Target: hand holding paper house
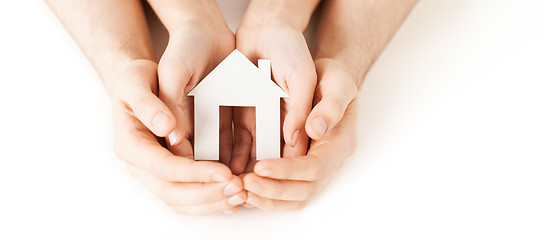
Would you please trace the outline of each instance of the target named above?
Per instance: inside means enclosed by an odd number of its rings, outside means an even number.
[[[219,160],[219,106],[253,106],[256,110],[256,159],[280,158],[280,98],[289,97],[271,78],[271,69],[269,60],[258,59],[258,68],[238,50],[235,50],[226,58],[201,81],[187,96],[194,96],[194,156],[196,160]]]

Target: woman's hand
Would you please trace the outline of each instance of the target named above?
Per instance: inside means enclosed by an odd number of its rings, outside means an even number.
[[[285,157],[305,156],[308,145],[308,138],[304,125],[310,111],[316,83],[316,73],[314,63],[301,30],[290,24],[282,21],[275,21],[257,20],[246,15],[236,34],[236,47],[254,63],[259,59],[270,59],[273,79],[290,97],[282,99],[283,105],[281,110],[282,120],[283,149],[281,154]],[[234,135],[234,142],[231,166],[232,171],[236,174],[252,171],[255,163],[255,115],[247,113],[254,110],[234,108],[233,113],[233,119],[235,128]]]
[[[187,93],[193,88],[216,66],[235,49],[235,40],[233,32],[229,29],[215,0],[148,0],[170,34],[168,45],[159,62],[158,70],[159,86],[159,97],[171,110],[177,121],[175,129],[167,138],[168,149],[176,155],[194,159],[192,143],[193,135],[193,97],[187,97]],[[222,141],[220,161],[229,165],[232,147],[232,121],[230,108],[222,108],[222,119],[220,128]]]
[[[246,174],[243,178],[244,186],[248,193],[248,199],[244,206],[249,207],[256,207],[267,210],[276,210],[280,211],[300,209],[305,206],[307,200],[315,194],[326,184],[333,173],[343,165],[344,160],[355,151],[357,136],[356,130],[357,118],[357,87],[352,76],[348,72],[341,63],[331,59],[322,59],[315,62],[319,78],[314,100],[315,105],[306,122],[306,131],[314,139],[306,156],[289,157],[261,160],[256,163],[253,173]],[[313,128],[316,120],[320,126]]]
[[[193,158],[192,138],[193,134],[193,98],[186,96],[188,92],[198,84],[200,80],[234,50],[234,34],[227,28],[226,24],[218,26],[206,19],[184,22],[170,31],[170,37],[168,45],[159,63],[158,71],[159,83],[159,97],[169,108],[177,120],[176,128],[168,137],[169,148],[175,155]],[[221,126],[221,137],[227,139],[232,138],[230,108],[223,108],[223,115]],[[227,164],[230,160],[231,141],[223,141],[220,160]],[[228,127],[229,131],[223,130]]]
[[[148,60],[136,60],[125,65],[118,74],[113,75],[115,84],[112,89],[114,128],[114,141],[116,154],[126,162],[129,170],[134,176],[138,178],[153,192],[178,213],[196,215],[214,213],[234,213],[238,207],[246,198],[246,193],[242,189],[242,183],[240,179],[232,175],[230,169],[221,163],[205,161],[196,161],[191,158],[180,156],[176,156],[162,146],[158,141],[155,135],[162,137],[166,136],[173,131],[176,124],[176,119],[168,107],[156,96],[157,90],[157,64]]]

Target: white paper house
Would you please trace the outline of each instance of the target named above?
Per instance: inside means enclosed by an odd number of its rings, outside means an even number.
[[[201,81],[187,96],[194,96],[194,156],[196,160],[219,160],[219,106],[250,106],[255,107],[256,117],[256,159],[280,158],[280,99],[289,96],[271,80],[271,69],[269,60],[258,60],[258,68],[238,50],[235,50],[226,58]]]

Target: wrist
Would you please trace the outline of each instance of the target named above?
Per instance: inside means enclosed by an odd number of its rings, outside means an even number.
[[[279,25],[291,27],[301,32],[303,32],[307,25],[315,8],[319,2],[318,0],[300,1],[272,0],[252,0],[249,5],[240,25],[240,27],[253,27],[271,25]]]
[[[157,72],[157,63],[149,59],[141,59],[128,58],[121,60],[117,61],[115,65],[113,65],[109,71],[105,73],[102,77],[104,84],[109,95],[113,98],[118,98],[118,91],[126,88],[126,84],[130,84],[131,81],[134,81],[135,76],[142,74],[149,75],[155,82],[156,78],[151,77],[156,76]],[[152,82],[150,84],[151,89],[156,84]]]
[[[339,57],[332,58],[325,57],[317,58],[314,61],[316,68],[321,69],[327,69],[327,71],[334,71],[343,72],[345,77],[352,81],[356,87],[359,87],[365,75],[361,73],[361,69],[365,68],[367,67],[363,67],[357,66],[359,68],[353,68],[352,64],[348,61]]]
[[[215,0],[148,0],[169,33],[173,33],[178,29],[188,24],[195,24],[203,27],[214,28],[228,28],[221,12]]]

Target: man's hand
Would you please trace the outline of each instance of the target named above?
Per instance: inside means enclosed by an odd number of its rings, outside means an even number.
[[[112,98],[115,135],[115,150],[119,157],[128,163],[129,170],[162,199],[180,213],[189,214],[200,214],[221,212],[226,213],[234,213],[239,205],[246,199],[246,193],[242,189],[241,179],[233,176],[229,168],[220,163],[201,161],[197,162],[189,158],[173,155],[157,141],[156,136],[163,137],[171,133],[182,121],[176,121],[177,116],[156,96],[158,91],[157,66],[154,59],[152,46],[140,0],[106,1],[84,0],[76,1],[48,0],[48,3],[61,20],[93,64],[102,79]],[[180,4],[211,4],[215,2],[210,0],[176,0],[169,4],[163,4],[164,9],[172,9]],[[192,38],[188,33],[186,41],[174,34],[171,44],[192,41],[195,48],[208,39]],[[198,55],[199,59],[210,60],[210,56],[215,56],[219,59],[222,52],[203,51]],[[229,40],[219,39],[232,48],[224,51],[229,52],[234,48],[234,39],[231,32]],[[196,55],[183,55],[187,52],[170,51],[166,56],[193,57]],[[185,62],[173,62],[171,67],[175,69],[186,67]],[[175,18],[181,16],[187,18],[189,14],[178,14],[174,13],[173,23],[184,23]],[[205,35],[200,32],[194,32],[199,37]],[[170,0],[153,0],[161,3]],[[183,51],[187,48],[176,48]]]
[[[243,178],[245,187],[248,191],[248,199],[246,205],[272,210],[288,210],[301,208],[309,197],[319,190],[327,181],[330,175],[340,167],[345,159],[352,154],[356,146],[357,88],[362,82],[366,73],[415,4],[417,0],[396,1],[392,0],[370,1],[363,0],[357,1],[329,0],[324,2],[319,29],[315,40],[314,58],[319,80],[314,101],[314,107],[305,125],[306,132],[313,139],[307,156],[264,160],[259,161],[254,168],[255,173],[248,174]],[[306,1],[295,1],[300,4]]]
[[[310,111],[316,83],[316,73],[314,64],[302,32],[306,25],[316,3],[308,3],[312,1],[301,4],[296,2],[275,1],[264,3],[268,1],[252,1],[236,34],[236,47],[254,63],[259,59],[270,59],[273,79],[290,97],[283,100],[282,113],[283,157],[301,156],[306,154],[308,143],[308,138],[304,125]],[[255,164],[255,121],[254,114],[249,114],[250,109],[240,109],[234,108],[233,117],[235,127],[233,152],[230,167],[235,174],[252,171]],[[300,11],[289,14],[279,9],[295,10],[298,6]],[[290,19],[299,18],[302,15],[302,19],[290,21]],[[289,4],[298,5],[293,7]]]
[[[242,183],[240,179],[232,175],[230,169],[221,163],[205,161],[195,161],[191,158],[176,156],[159,144],[155,135],[164,137],[170,133],[176,125],[176,121],[169,109],[155,94],[157,90],[157,81],[156,76],[157,66],[154,62],[147,60],[137,60],[128,64],[120,74],[116,76],[115,85],[113,92],[114,141],[116,154],[122,159],[126,161],[129,171],[138,178],[153,192],[178,213],[196,215],[212,213],[234,213],[238,207],[246,198],[246,194],[242,189]]]
[[[330,59],[316,60],[316,65],[319,79],[314,100],[315,105],[306,123],[306,130],[314,139],[308,152],[307,156],[287,157],[283,158],[261,160],[256,163],[253,173],[246,174],[243,178],[244,186],[248,193],[248,199],[244,206],[249,207],[255,206],[262,209],[283,211],[288,210],[295,210],[304,207],[307,200],[321,189],[328,181],[331,175],[343,165],[344,160],[355,151],[357,139],[356,127],[357,121],[357,87],[352,77],[340,63]],[[312,123],[317,119],[325,125],[324,132],[319,129],[314,129]]]

